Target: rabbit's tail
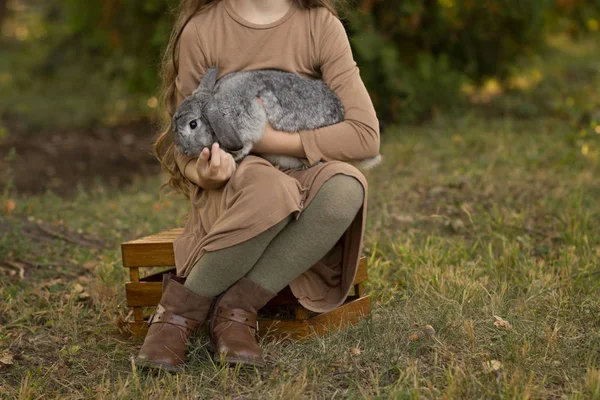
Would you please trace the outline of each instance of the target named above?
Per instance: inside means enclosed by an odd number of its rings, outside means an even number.
[[[381,163],[383,159],[382,155],[377,155],[377,156],[358,161],[353,161],[349,163],[361,170],[368,170],[373,168],[377,166]]]

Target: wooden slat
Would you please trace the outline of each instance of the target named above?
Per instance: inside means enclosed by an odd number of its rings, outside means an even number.
[[[162,293],[162,282],[130,282],[126,284],[126,292],[127,306],[132,307],[155,306],[159,303]]]
[[[169,230],[163,231],[159,233],[151,235],[137,239],[126,242],[123,244],[141,244],[157,242],[171,242],[177,237],[182,234],[184,228],[175,228]]]
[[[336,309],[329,312],[320,314],[308,320],[259,320],[259,335],[281,339],[289,339],[301,341],[309,339],[316,334],[321,335],[338,330],[342,328],[356,324],[363,318],[370,313],[370,298],[367,296],[361,298],[349,301]]]
[[[264,337],[297,340],[302,340],[310,337],[311,332],[310,323],[306,320],[273,320],[265,319],[258,321],[259,327],[259,336]]]
[[[353,284],[354,285],[365,282],[368,278],[367,261],[365,256],[361,256],[359,260],[357,271]]]
[[[357,323],[363,318],[370,313],[370,296],[365,296],[348,302],[337,308],[327,313],[320,314],[310,319],[309,322],[315,333],[320,335],[346,327]]]
[[[173,240],[165,242],[147,243],[124,243],[121,245],[123,264],[124,267],[145,267],[168,266],[174,266],[175,264],[173,246]]]
[[[121,248],[124,267],[143,267],[166,266],[175,266],[174,258],[173,243],[176,238],[183,232],[183,228],[176,228],[170,230],[164,231],[157,234],[122,243]]]

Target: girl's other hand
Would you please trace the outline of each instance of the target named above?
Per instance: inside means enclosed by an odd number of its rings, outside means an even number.
[[[274,129],[267,120],[265,127],[265,130],[260,140],[252,146],[252,150],[254,153],[277,154],[295,157],[306,157],[299,133],[282,132]],[[263,99],[257,98],[259,104],[264,107]]]
[[[256,153],[270,153],[275,152],[278,147],[280,140],[280,133],[273,129],[269,122],[267,121],[265,126],[265,130],[261,138],[257,143],[253,144],[252,151]]]
[[[218,143],[214,143],[211,150],[204,148],[200,154],[196,163],[196,169],[200,182],[201,187],[208,190],[217,189],[225,185],[227,181],[231,178],[237,167],[236,163],[231,154],[224,151],[219,147]]]

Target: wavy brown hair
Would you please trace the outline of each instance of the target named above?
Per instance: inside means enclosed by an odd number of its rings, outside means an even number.
[[[160,103],[162,107],[162,127],[155,140],[154,147],[154,153],[169,177],[167,182],[161,188],[168,186],[176,192],[188,197],[193,184],[182,174],[176,164],[175,157],[175,149],[172,137],[172,117],[176,109],[177,103],[175,80],[178,73],[178,50],[180,38],[185,27],[194,16],[222,0],[181,0],[178,6],[174,11],[175,21],[168,43],[163,55],[161,65],[161,76]],[[335,5],[336,0],[292,0],[299,8],[311,8],[324,7],[337,16]]]

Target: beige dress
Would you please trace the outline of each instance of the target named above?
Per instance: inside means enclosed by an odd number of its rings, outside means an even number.
[[[273,68],[300,74],[312,78],[323,79],[340,98],[345,108],[345,122],[328,127],[299,132],[310,168],[287,170],[283,171],[257,156],[249,156],[241,162],[233,176],[222,189],[205,191],[195,186],[190,194],[191,209],[182,235],[174,243],[177,272],[181,275],[187,275],[204,252],[226,248],[252,238],[294,213],[297,219],[325,181],[337,173],[353,176],[367,189],[366,179],[356,168],[340,160],[356,160],[376,156],[379,150],[379,127],[373,106],[352,56],[347,36],[340,21],[324,8],[305,9],[294,6],[279,21],[266,25],[256,25],[241,18],[232,8],[229,0],[222,0],[193,18],[184,30],[181,38],[179,72],[176,83],[179,102],[197,87],[207,67],[218,66],[220,76],[236,71]],[[318,312],[330,311],[342,304],[352,287],[361,250],[366,212],[366,197],[363,207],[338,243],[321,261],[289,284],[292,292],[307,309]],[[188,161],[183,155],[175,154],[183,164]]]

